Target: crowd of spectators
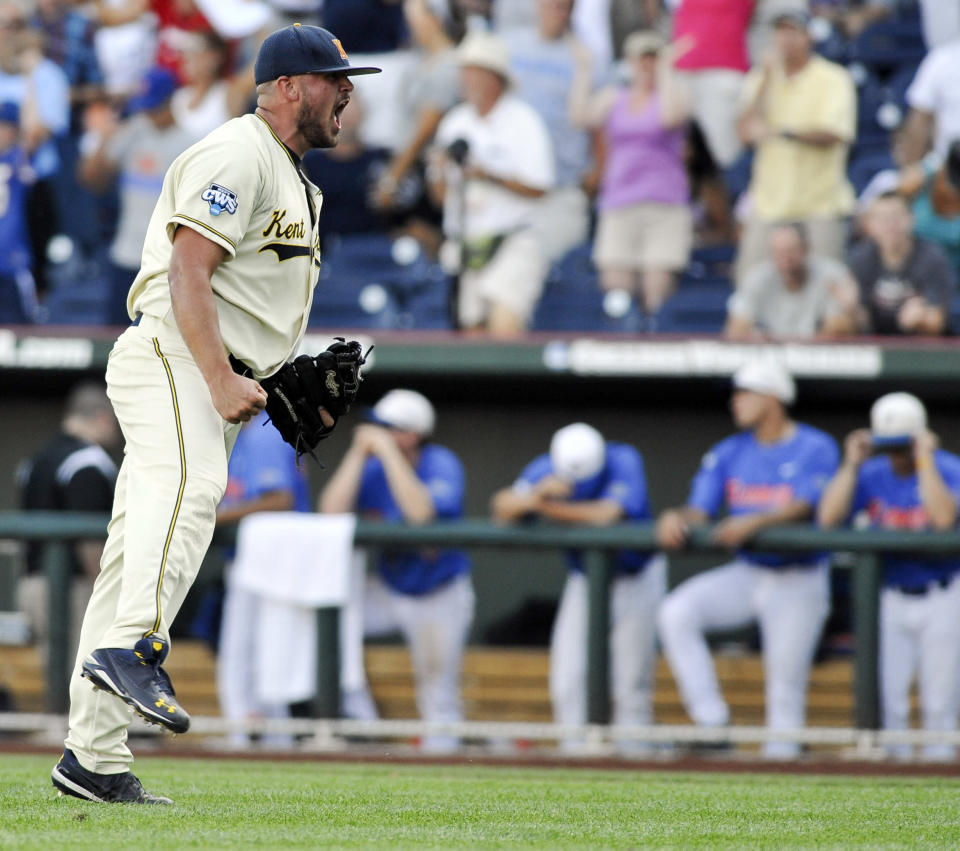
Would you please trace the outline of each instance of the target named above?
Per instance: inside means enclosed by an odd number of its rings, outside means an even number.
[[[425,259],[446,271],[429,285],[452,291],[449,326],[507,337],[538,326],[538,310],[571,252],[592,257],[591,274],[565,284],[583,300],[600,302],[609,317],[640,316],[639,322],[611,327],[638,332],[680,330],[660,322],[661,309],[684,285],[702,249],[727,248],[709,280],[730,293],[728,316],[718,316],[715,330],[740,338],[949,333],[960,253],[960,101],[951,82],[960,68],[960,20],[942,3],[913,0],[500,0],[99,0],[2,0],[0,9],[0,322],[126,323],[123,293],[138,266],[143,229],[169,162],[192,141],[256,103],[250,61],[265,33],[294,20],[324,25],[338,34],[351,54],[373,55],[387,73],[359,84],[338,149],[312,152],[305,165],[327,197],[320,220],[325,244],[332,248],[356,235],[412,236]],[[363,322],[362,300],[353,296],[358,321]],[[334,262],[324,275],[348,274]],[[321,304],[310,321],[325,323]]]

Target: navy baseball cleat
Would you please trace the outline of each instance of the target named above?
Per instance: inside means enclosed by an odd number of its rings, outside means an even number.
[[[115,695],[128,704],[147,721],[161,725],[176,733],[185,733],[190,727],[190,717],[178,704],[170,678],[161,665],[169,650],[166,640],[154,632],[136,643],[135,649],[96,649],[83,661],[81,674],[92,682],[94,686]]]
[[[66,749],[51,773],[52,784],[59,790],[60,795],[67,795],[96,802],[111,803],[173,804],[171,799],[161,796],[151,795],[144,790],[137,777],[128,771],[117,774],[99,774],[85,770],[70,750]]]

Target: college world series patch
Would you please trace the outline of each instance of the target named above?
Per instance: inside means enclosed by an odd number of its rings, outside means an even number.
[[[211,183],[209,187],[202,192],[201,198],[208,203],[210,215],[218,216],[225,211],[230,214],[234,214],[238,208],[238,204],[237,195],[227,188],[215,183]]]

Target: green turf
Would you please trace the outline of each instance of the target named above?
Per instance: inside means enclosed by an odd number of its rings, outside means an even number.
[[[56,796],[48,779],[52,758],[0,755],[0,849],[111,849],[280,848],[633,848],[956,847],[960,846],[960,780],[875,778],[629,772],[454,766],[419,766],[178,760],[142,757],[135,767],[147,789],[176,798],[174,807],[93,804]]]

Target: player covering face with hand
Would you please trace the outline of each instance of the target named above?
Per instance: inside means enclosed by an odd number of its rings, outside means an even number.
[[[766,719],[772,730],[798,729],[804,725],[806,688],[815,648],[829,609],[828,563],[822,555],[763,553],[740,549],[758,532],[769,526],[810,520],[823,487],[838,465],[838,449],[829,435],[789,418],[786,408],[796,396],[793,379],[779,363],[771,360],[747,362],[734,376],[731,410],[740,432],[720,442],[704,455],[685,506],[665,511],[656,522],[657,541],[668,551],[683,548],[690,530],[723,512],[727,515],[714,526],[713,540],[736,553],[730,562],[690,578],[667,595],[658,614],[659,636],[686,708],[694,723],[708,728],[729,724],[729,711],[720,690],[705,636],[710,631],[738,628],[757,621],[764,655]],[[770,758],[793,758],[800,750],[794,742],[768,742],[764,751]]]
[[[956,527],[960,497],[960,457],[938,448],[936,436],[928,430],[926,411],[920,400],[908,393],[890,393],[875,401],[871,411],[869,429],[857,429],[846,436],[843,463],[825,490],[818,508],[818,519],[825,527],[835,527],[863,515],[872,528],[945,531]],[[960,558],[929,559],[906,556],[884,556],[879,630],[881,703],[884,729],[903,730],[909,726],[911,681],[918,675],[923,729],[935,731],[954,731],[957,726],[960,673]],[[930,744],[922,750],[927,760],[954,760],[957,754],[954,746]],[[907,759],[913,755],[911,745],[891,747],[893,757]]]
[[[608,526],[621,522],[640,521],[651,518],[643,459],[639,451],[628,444],[605,440],[597,430],[586,423],[573,423],[558,430],[551,440],[549,452],[530,461],[513,484],[496,492],[491,503],[493,517],[501,523],[535,519],[567,525]],[[663,555],[638,550],[617,551],[609,597],[610,619],[609,636],[613,724],[621,727],[649,725],[653,721],[652,702],[655,661],[655,612],[666,588],[666,567]],[[555,722],[567,725],[586,724],[588,583],[581,551],[567,552],[569,570],[551,636],[550,663],[550,691]],[[635,756],[646,750],[645,744],[626,740],[620,745],[623,753]],[[583,743],[567,739],[562,746],[575,751]]]
[[[362,669],[362,636],[402,631],[410,649],[415,679],[418,710],[425,721],[456,722],[463,718],[460,684],[463,653],[473,615],[474,601],[469,558],[460,550],[384,551],[345,613],[343,690],[345,711],[355,717],[376,717]],[[461,461],[451,450],[429,440],[435,421],[434,407],[422,394],[404,388],[388,392],[372,409],[369,422],[356,427],[351,445],[319,497],[321,512],[355,512],[374,519],[420,525],[440,519],[462,517],[466,481]],[[454,736],[428,735],[422,741],[423,749],[435,752],[454,750],[460,743]]]

